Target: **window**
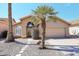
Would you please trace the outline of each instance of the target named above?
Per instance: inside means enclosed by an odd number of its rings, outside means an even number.
[[[19,35],[20,37],[21,33],[21,26],[16,26],[15,31],[15,35]]]

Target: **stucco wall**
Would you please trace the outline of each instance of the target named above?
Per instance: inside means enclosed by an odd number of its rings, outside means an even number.
[[[48,22],[46,22],[46,37],[62,37],[69,36],[69,28],[68,30],[69,27],[70,26],[60,21],[53,22],[52,20],[52,22],[50,21]],[[40,25],[40,37],[42,34],[42,30]]]
[[[63,22],[58,20],[58,21],[55,22],[51,21],[46,22],[46,37],[62,37],[69,36],[69,28],[68,30],[69,26],[69,25]],[[24,19],[26,20],[22,20],[22,22],[16,26],[20,26],[18,25],[22,26],[22,32],[21,37],[27,37],[27,33],[26,35],[27,31],[26,27],[28,22],[32,22],[28,19]],[[41,26],[39,26],[40,34],[41,37],[42,35],[42,31]]]

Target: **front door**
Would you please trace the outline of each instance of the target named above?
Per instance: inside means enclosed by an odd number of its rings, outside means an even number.
[[[31,37],[31,29],[33,28],[27,28],[27,37]]]

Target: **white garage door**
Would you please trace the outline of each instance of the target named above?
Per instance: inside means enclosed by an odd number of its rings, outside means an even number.
[[[63,28],[56,28],[58,27],[54,28],[50,27],[52,28],[47,28],[46,31],[46,37],[64,37],[65,35],[65,29]]]

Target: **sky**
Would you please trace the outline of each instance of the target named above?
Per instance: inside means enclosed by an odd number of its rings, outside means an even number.
[[[69,21],[78,20],[79,18],[79,4],[77,3],[12,3],[12,17],[18,22],[21,17],[31,15],[32,14],[32,10],[36,9],[38,6],[42,5],[46,5],[50,6],[55,9],[55,11],[59,12],[58,13],[57,16],[67,21]],[[5,3],[0,3],[0,18],[7,18],[8,16],[8,6],[7,5],[9,4]]]

